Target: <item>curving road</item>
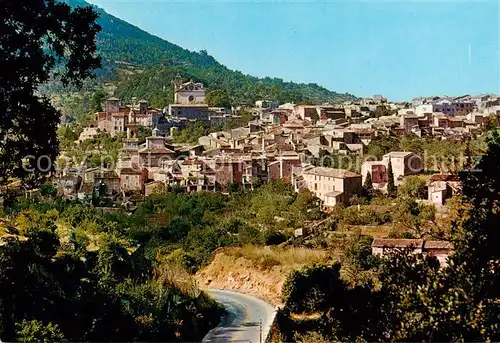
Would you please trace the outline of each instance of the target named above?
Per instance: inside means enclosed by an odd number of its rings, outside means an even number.
[[[275,308],[263,301],[254,297],[230,291],[213,289],[206,289],[205,292],[225,307],[227,314],[222,320],[219,326],[211,330],[205,337],[202,342],[218,342],[236,342],[263,343],[268,334],[275,316]],[[261,331],[261,321],[262,323],[262,334]]]

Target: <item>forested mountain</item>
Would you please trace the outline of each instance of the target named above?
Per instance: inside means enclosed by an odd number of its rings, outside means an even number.
[[[153,105],[160,106],[165,105],[171,98],[170,82],[177,73],[186,78],[203,82],[209,90],[221,89],[227,92],[233,104],[249,103],[261,98],[276,99],[284,102],[289,101],[309,103],[335,102],[356,99],[353,95],[335,93],[315,84],[302,84],[287,82],[277,78],[259,78],[246,75],[238,71],[231,70],[219,63],[205,51],[193,52],[152,35],[130,24],[107,13],[103,9],[96,8],[100,15],[98,22],[103,31],[98,35],[98,52],[102,57],[105,68],[99,73],[108,77],[113,66],[115,71],[129,64],[134,66],[144,68],[144,73],[128,74],[119,80],[117,96],[128,98],[134,96],[151,100]],[[84,0],[62,0],[74,7],[79,6],[89,6]]]

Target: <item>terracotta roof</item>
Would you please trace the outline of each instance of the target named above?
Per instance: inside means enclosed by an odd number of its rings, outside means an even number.
[[[372,247],[387,248],[404,248],[409,247],[422,248],[423,244],[424,244],[424,240],[420,239],[401,239],[381,238],[375,238],[372,243]]]
[[[451,181],[458,182],[460,181],[460,177],[458,175],[454,174],[434,174],[436,175],[432,175],[429,180],[430,182],[439,181]]]
[[[423,244],[424,249],[451,249],[452,247],[450,242],[446,241],[424,241],[424,246]]]
[[[158,148],[144,148],[140,150],[139,149],[139,153],[143,153],[162,154],[175,154],[175,152],[165,147],[162,147]]]
[[[413,154],[413,152],[399,152],[395,151],[384,155],[383,158],[387,157],[396,158],[403,158]]]
[[[142,174],[142,170],[138,169],[130,168],[124,168],[119,170],[120,174],[134,174],[132,175]]]
[[[347,170],[322,167],[317,167],[309,169],[303,172],[303,174],[317,175],[330,177],[341,178],[345,178],[360,177],[360,175],[356,173]]]

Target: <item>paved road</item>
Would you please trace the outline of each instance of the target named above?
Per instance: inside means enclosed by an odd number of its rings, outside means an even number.
[[[203,340],[204,343],[212,342],[216,343],[229,342],[242,342],[261,343],[260,321],[262,321],[262,342],[264,341],[271,327],[275,313],[275,309],[269,304],[261,300],[254,297],[234,292],[224,290],[206,289],[205,292],[225,307],[227,314],[222,320],[219,326],[210,331]]]

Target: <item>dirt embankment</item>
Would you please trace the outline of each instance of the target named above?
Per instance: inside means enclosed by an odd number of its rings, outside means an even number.
[[[220,249],[214,253],[214,257],[212,263],[200,271],[195,276],[201,288],[207,287],[221,289],[231,290],[255,296],[276,306],[281,305],[281,291],[286,278],[292,270],[297,269],[305,265],[319,262],[326,257],[323,251],[303,249],[293,249],[277,251],[261,247],[244,247],[242,248],[232,248]]]

